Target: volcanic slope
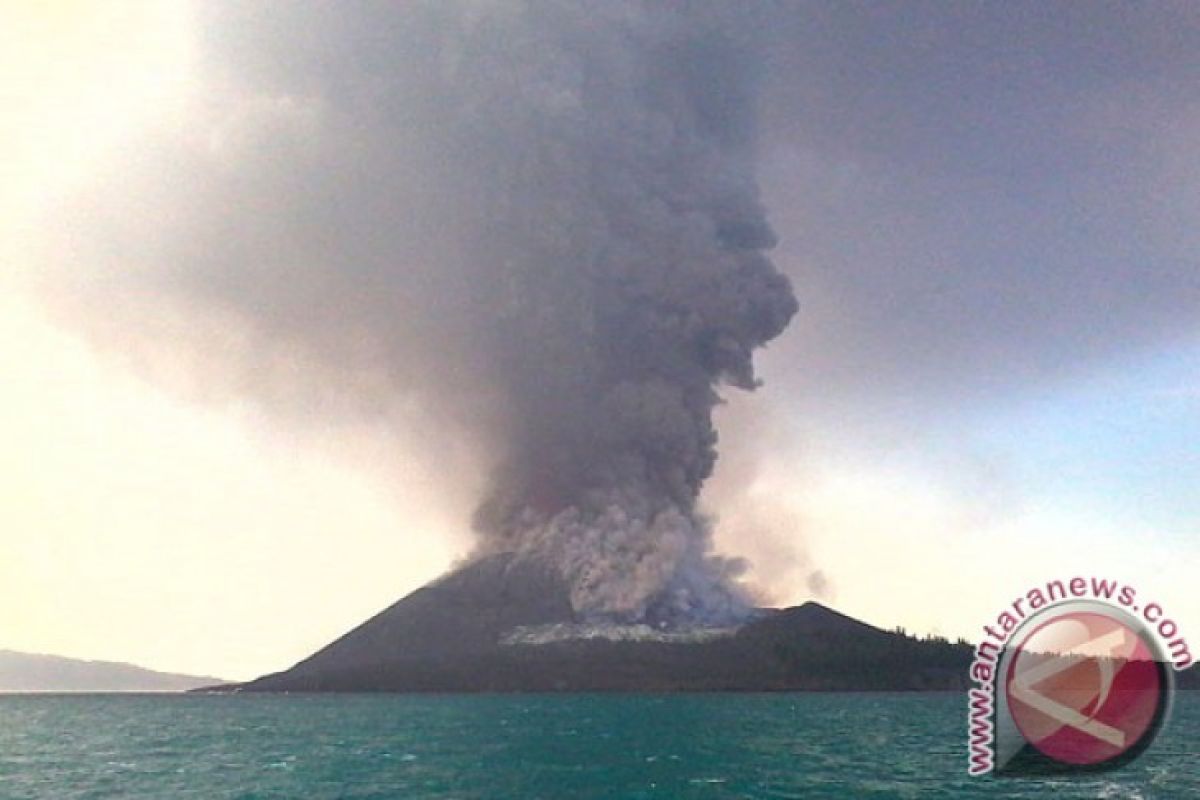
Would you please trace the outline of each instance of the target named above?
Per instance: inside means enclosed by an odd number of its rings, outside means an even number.
[[[405,597],[292,668],[236,687],[240,691],[623,691],[895,690],[964,688],[970,652],[966,645],[921,640],[870,626],[814,602],[786,609],[761,609],[737,630],[673,634],[645,626],[591,627],[573,613],[567,586],[554,572],[535,561],[503,554],[473,561]],[[521,636],[529,632],[559,632],[551,636]]]

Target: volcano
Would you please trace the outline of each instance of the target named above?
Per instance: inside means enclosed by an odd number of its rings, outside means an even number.
[[[785,609],[757,609],[745,623],[736,628],[664,627],[582,619],[573,611],[565,581],[542,562],[505,554],[475,560],[412,593],[291,668],[232,688],[237,691],[264,692],[394,691],[399,692],[886,690],[963,689],[971,654],[968,645],[915,639],[898,632],[881,630],[813,602]]]

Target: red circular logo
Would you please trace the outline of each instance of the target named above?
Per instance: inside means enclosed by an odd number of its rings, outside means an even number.
[[[1120,757],[1154,734],[1161,706],[1166,702],[1167,687],[1153,651],[1141,633],[1118,619],[1098,611],[1066,611],[1038,625],[1018,644],[1007,674],[1006,690],[1010,714],[1025,740],[1042,753],[1058,762],[1076,765],[1097,765]]]

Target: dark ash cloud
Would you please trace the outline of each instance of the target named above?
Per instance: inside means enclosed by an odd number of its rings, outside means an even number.
[[[207,87],[187,125],[152,133],[132,150],[103,188],[122,187],[119,198],[98,194],[75,204],[73,248],[95,255],[105,280],[59,282],[122,348],[161,348],[176,360],[181,340],[192,338],[191,367],[228,394],[247,394],[275,408],[387,414],[392,405],[409,404],[440,437],[467,437],[489,466],[491,478],[475,516],[480,551],[514,551],[549,560],[569,578],[577,611],[589,617],[720,622],[742,614],[745,602],[734,581],[740,566],[711,554],[709,526],[695,504],[717,456],[712,413],[721,386],[754,389],[753,352],[782,331],[798,307],[788,282],[764,254],[774,245],[754,176],[760,22],[723,4],[427,3],[394,8],[340,4],[204,6],[203,69]],[[155,316],[169,313],[174,321],[166,343]],[[223,342],[196,335],[197,330],[229,332]]]

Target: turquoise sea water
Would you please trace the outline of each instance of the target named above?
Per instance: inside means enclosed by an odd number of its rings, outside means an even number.
[[[1071,780],[975,780],[965,776],[964,697],[956,694],[774,694],[768,695],[242,696],[0,696],[0,798],[26,798],[462,798],[971,798],[975,797],[1200,798],[1200,724],[1200,695],[1181,695],[1165,732],[1146,756],[1120,772]]]

